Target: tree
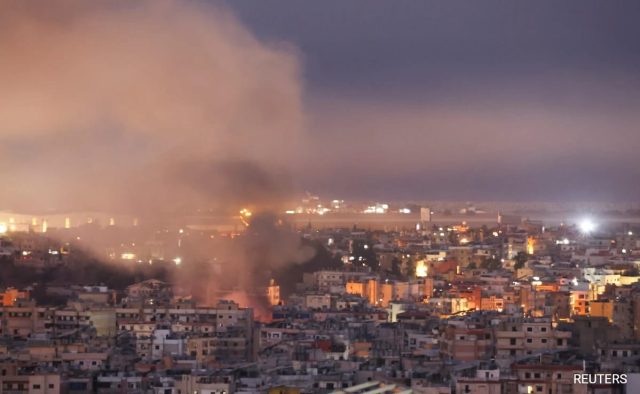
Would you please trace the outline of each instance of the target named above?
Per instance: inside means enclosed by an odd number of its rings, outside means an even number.
[[[492,258],[484,260],[481,264],[481,268],[486,269],[490,271],[493,271],[502,268],[502,263],[499,259],[493,258]]]
[[[406,261],[405,266],[405,272],[407,277],[412,278],[415,276],[415,263],[412,257],[411,257]]]
[[[516,253],[518,254],[514,257],[515,264],[514,262],[514,269],[517,270],[523,268],[528,259],[528,257],[526,253],[521,251],[521,252]]]
[[[401,267],[401,262],[397,257],[393,257],[392,261],[391,262],[391,274],[395,275],[396,276],[401,276],[401,272],[400,265]]]

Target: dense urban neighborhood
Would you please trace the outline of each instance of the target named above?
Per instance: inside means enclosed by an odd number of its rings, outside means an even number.
[[[113,220],[101,225],[88,219],[83,225],[44,229],[35,217],[26,231],[11,231],[11,222],[2,237],[2,273],[12,272],[18,282],[12,286],[3,274],[0,344],[2,393],[252,393],[369,392],[460,393],[617,393],[633,372],[640,372],[640,239],[640,227],[627,224],[600,225],[588,217],[579,223],[550,226],[515,215],[500,214],[492,223],[473,227],[465,222],[434,224],[431,209],[424,210],[412,228],[315,227],[310,223],[296,228],[277,220],[272,230],[285,232],[316,252],[312,262],[295,262],[277,272],[259,262],[270,257],[259,254],[251,269],[238,273],[235,261],[215,259],[218,248],[208,250],[207,270],[196,272],[206,280],[200,287],[187,287],[176,273],[190,268],[187,248],[206,239],[219,245],[252,238],[250,218],[236,230],[164,229],[144,234],[137,225],[120,226]],[[87,262],[78,239],[91,235],[117,242],[103,248],[102,261]],[[576,382],[574,375],[609,373],[607,380]],[[87,274],[76,276],[78,271],[98,271],[102,282]],[[234,275],[259,278],[235,283]],[[85,277],[92,282],[68,282]],[[383,218],[385,213],[364,213]]]

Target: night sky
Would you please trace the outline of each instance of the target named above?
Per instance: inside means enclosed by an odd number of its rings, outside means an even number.
[[[640,197],[638,151],[640,147],[640,2],[568,1],[513,2],[509,1],[291,1],[233,0],[226,3],[259,39],[271,45],[294,45],[303,65],[304,96],[311,147],[301,154],[297,176],[300,186],[337,197],[489,199],[494,200],[590,200],[635,201]]]

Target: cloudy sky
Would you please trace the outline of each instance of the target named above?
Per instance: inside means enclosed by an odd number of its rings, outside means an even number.
[[[640,201],[640,22],[639,1],[545,0],[526,2],[505,1],[351,0],[185,0],[181,1],[73,0],[0,2],[0,178],[3,182],[0,209],[38,210],[73,209],[135,210],[176,206],[276,205],[284,199],[307,190],[326,198],[573,201]]]
[[[233,0],[225,3],[261,41],[290,43],[296,47],[302,63],[305,105],[312,148],[305,151],[300,184],[309,189],[338,196],[367,197],[546,200],[639,200],[638,159],[640,140],[640,2],[565,1],[385,1],[371,0],[302,2],[294,0]]]

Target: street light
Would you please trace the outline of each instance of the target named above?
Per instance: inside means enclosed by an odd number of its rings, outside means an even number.
[[[580,230],[583,234],[587,235],[591,233],[596,229],[596,225],[594,221],[592,219],[588,218],[583,218],[579,223],[579,228]]]

